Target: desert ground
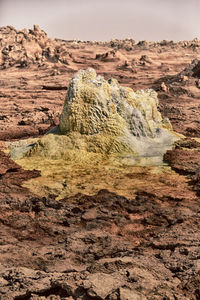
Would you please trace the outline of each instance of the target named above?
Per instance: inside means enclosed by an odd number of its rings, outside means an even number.
[[[178,300],[200,300],[200,207],[200,40],[175,42],[163,40],[159,42],[135,41],[131,39],[104,42],[51,39],[36,25],[33,29],[17,31],[14,27],[9,26],[0,28],[0,299],[27,299],[126,300]],[[96,164],[92,161],[82,164],[69,162],[62,159],[34,158],[11,159],[9,150],[16,145],[22,145],[27,142],[34,143],[44,136],[48,139],[48,132],[58,126],[70,81],[78,70],[92,68],[106,79],[115,78],[121,86],[130,87],[133,91],[151,89],[157,92],[159,102],[158,108],[163,118],[169,119],[175,132],[181,136],[159,162],[145,158],[128,165],[122,163],[109,165],[106,160]]]

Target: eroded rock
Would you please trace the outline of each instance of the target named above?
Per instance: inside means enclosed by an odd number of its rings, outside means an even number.
[[[34,25],[33,29],[28,30],[24,29],[19,31],[12,26],[0,27],[0,69],[5,69],[9,67],[16,66],[20,68],[28,67],[32,64],[36,64],[39,66],[44,63],[54,63],[61,62],[66,65],[70,59],[70,55],[66,49],[62,49],[62,42],[55,41],[54,39],[49,39],[46,34],[38,25]]]

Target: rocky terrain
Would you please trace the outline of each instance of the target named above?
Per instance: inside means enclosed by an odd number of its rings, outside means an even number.
[[[58,124],[58,117],[61,112],[68,84],[74,74],[80,69],[94,68],[98,74],[102,75],[107,79],[112,77],[117,79],[121,85],[130,86],[133,90],[153,88],[159,93],[159,104],[163,117],[169,117],[174,129],[178,132],[191,136],[199,136],[199,73],[189,70],[195,65],[191,62],[200,59],[200,40],[195,40],[176,43],[164,41],[158,43],[142,41],[137,43],[133,40],[115,40],[103,43],[97,42],[66,41],[49,39],[43,31],[36,25],[33,30],[18,31],[11,26],[0,28],[0,63],[1,75],[0,84],[1,88],[0,95],[1,102],[0,127],[0,140],[7,140],[30,136],[36,136],[43,133],[50,127]],[[181,74],[185,69],[189,69],[188,75]]]
[[[200,119],[199,115],[200,101],[200,40],[175,43],[171,41],[153,42],[126,40],[115,40],[108,42],[88,42],[51,39],[37,26],[30,30],[18,31],[10,26],[0,28],[0,149],[0,192],[0,299],[48,299],[123,300],[146,299],[179,300],[200,299],[200,259],[199,236],[200,214],[199,206],[200,186]],[[92,160],[83,165],[76,161],[73,165],[62,160],[31,159],[27,158],[14,162],[6,153],[12,141],[23,143],[24,138],[38,138],[59,124],[59,120],[67,90],[68,84],[75,72],[90,67],[107,79],[116,78],[121,86],[127,86],[134,90],[152,88],[158,92],[159,108],[163,118],[169,118],[175,131],[187,137],[175,142],[172,150],[168,150],[164,156],[164,163],[144,162],[138,161],[134,164],[109,164],[105,161],[96,163]]]

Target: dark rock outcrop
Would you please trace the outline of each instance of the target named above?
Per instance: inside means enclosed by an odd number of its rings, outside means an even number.
[[[5,152],[0,151],[0,200],[1,204],[5,203],[5,199],[8,203],[13,200],[16,202],[20,201],[25,198],[31,196],[31,194],[28,190],[28,189],[22,187],[22,185],[23,181],[40,176],[40,172],[36,170],[25,170],[23,169],[17,164],[9,158],[9,156],[4,153]]]
[[[196,59],[192,61],[191,64],[186,67],[180,74],[181,75],[192,77],[195,77],[200,78],[200,60]]]
[[[176,142],[173,150],[168,150],[164,156],[164,160],[170,164],[172,168],[173,169],[177,172],[181,174],[188,175],[191,180],[190,182],[193,186],[198,195],[200,195],[200,143],[192,139],[187,138]]]

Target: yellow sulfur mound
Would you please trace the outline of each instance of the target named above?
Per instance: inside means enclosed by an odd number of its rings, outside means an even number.
[[[157,109],[158,101],[157,95],[155,91],[151,89],[134,92],[131,88],[123,87],[114,79],[106,80],[101,76],[97,75],[94,69],[80,70],[72,79],[69,85],[68,90],[60,120],[59,128],[52,133],[44,136],[36,142],[34,146],[28,149],[27,154],[32,155],[40,156],[51,159],[64,159],[74,161],[78,161],[90,158],[93,159],[98,154],[105,156],[116,155],[121,157],[136,156],[154,157],[163,155],[179,137],[172,129],[172,127],[168,119],[163,120],[160,113]],[[21,158],[19,156],[13,158]]]

